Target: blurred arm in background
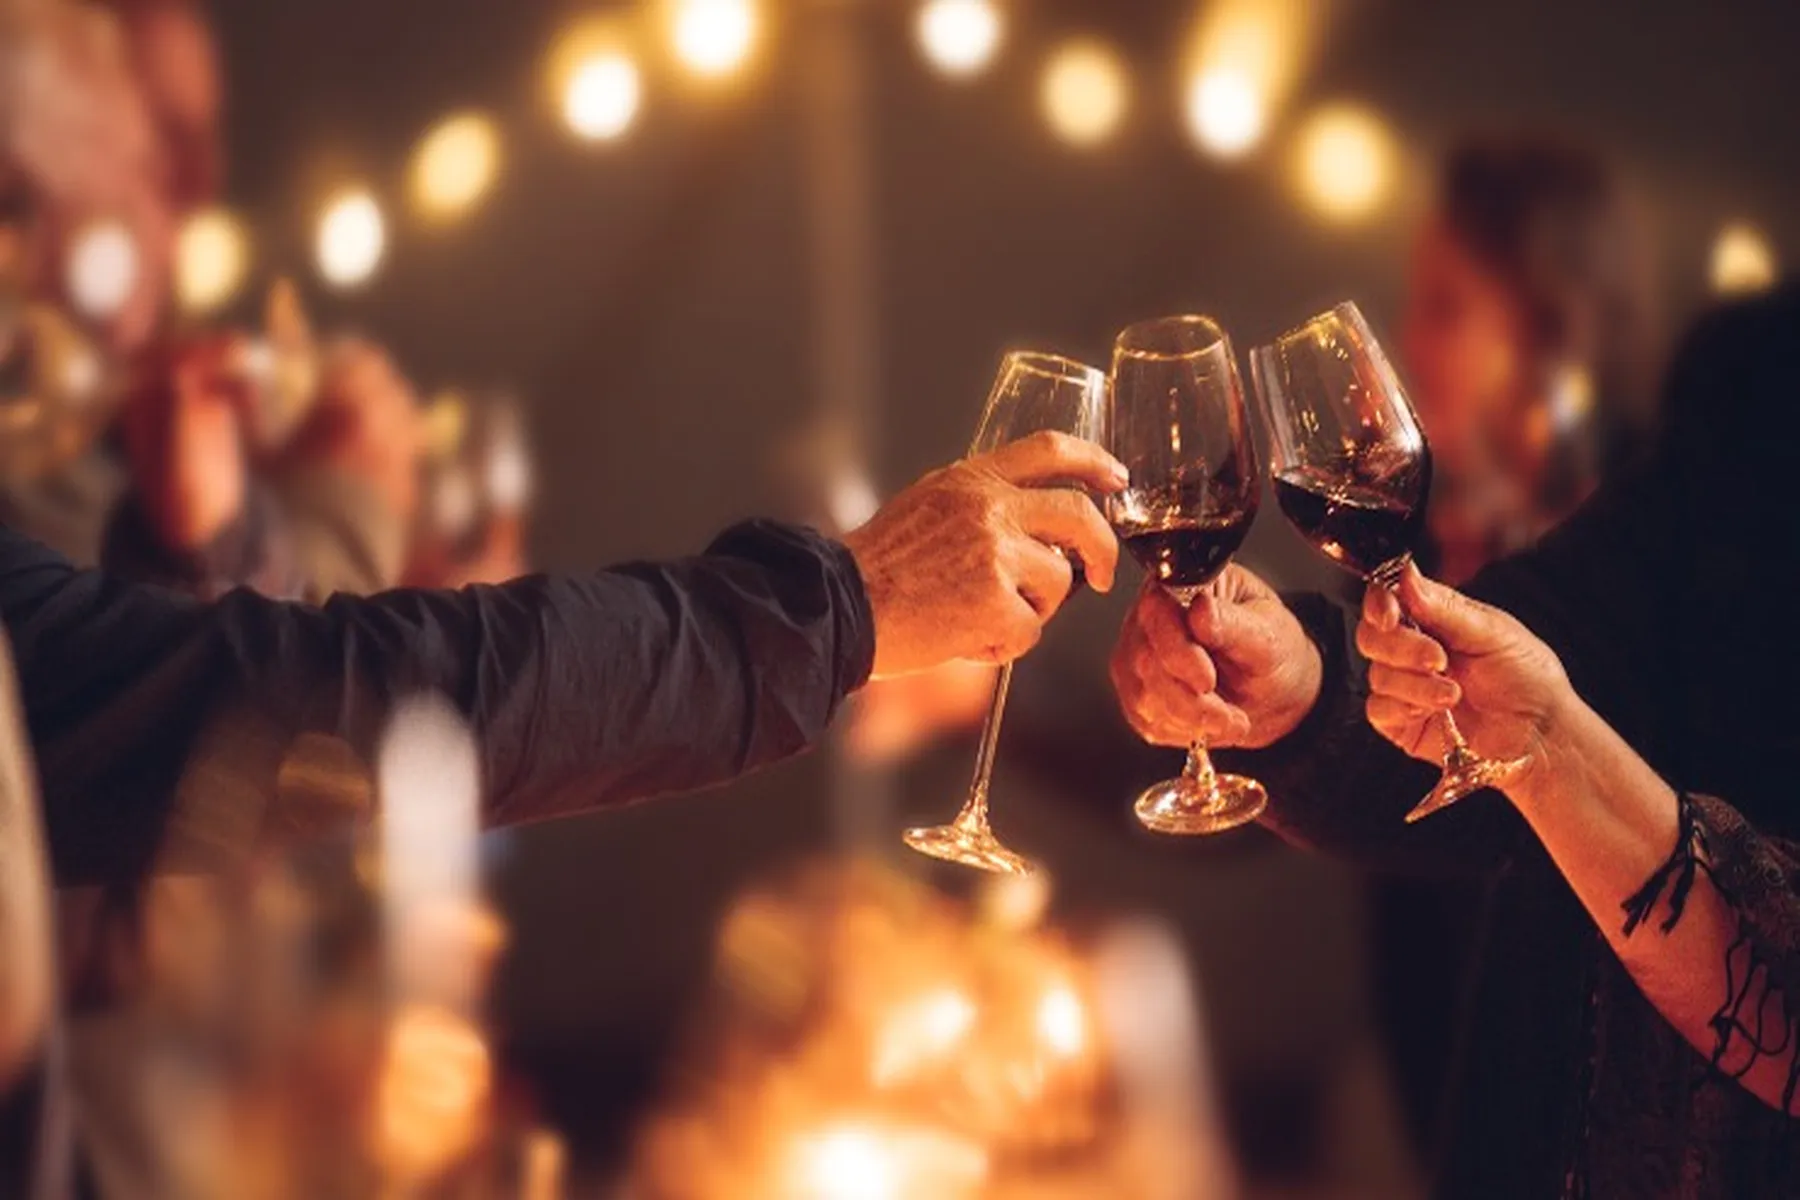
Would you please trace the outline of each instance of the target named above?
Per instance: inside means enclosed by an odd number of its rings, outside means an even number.
[[[51,857],[60,883],[137,877],[169,835],[171,866],[206,862],[299,818],[256,810],[287,747],[300,732],[335,736],[369,760],[393,699],[416,691],[438,691],[471,723],[480,744],[489,824],[541,818],[719,782],[803,750],[819,737],[844,698],[871,675],[923,670],[954,658],[1011,659],[1031,647],[1070,589],[1070,569],[1053,545],[1079,553],[1096,588],[1111,587],[1118,548],[1095,505],[1076,489],[1031,486],[1071,481],[1104,492],[1123,486],[1123,468],[1097,447],[1058,435],[1041,435],[927,475],[842,544],[775,522],[753,522],[726,532],[702,557],[448,592],[398,590],[367,599],[340,595],[320,607],[279,603],[241,589],[210,605],[81,570],[12,533],[0,534],[0,616],[15,636],[28,717],[41,759]],[[235,722],[209,735],[221,715]]]
[[[369,595],[399,580],[407,530],[416,504],[417,419],[414,392],[382,351],[366,342],[343,342],[325,360],[316,401],[294,434],[270,456],[252,456],[246,449],[255,443],[254,390],[242,367],[248,343],[240,336],[217,334],[173,348],[148,366],[122,420],[136,484],[109,528],[102,564],[122,576],[211,597],[243,584],[274,597],[322,602],[338,592]]]

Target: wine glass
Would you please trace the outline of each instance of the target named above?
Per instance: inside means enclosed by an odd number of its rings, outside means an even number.
[[[1310,545],[1373,585],[1395,589],[1408,564],[1425,515],[1432,470],[1429,449],[1416,416],[1386,356],[1354,303],[1343,303],[1252,352],[1252,377],[1268,423],[1276,498],[1286,518]],[[1526,760],[1487,760],[1470,749],[1448,708],[1441,714],[1448,748],[1439,780],[1428,796],[1405,816],[1409,824],[1511,776]]]
[[[1134,324],[1118,335],[1113,356],[1110,449],[1130,471],[1130,487],[1107,499],[1107,516],[1125,549],[1185,609],[1218,576],[1245,539],[1259,506],[1260,482],[1240,378],[1227,334],[1205,316],[1176,316]],[[1199,835],[1220,833],[1254,820],[1267,805],[1266,790],[1255,779],[1215,772],[1204,739],[1194,740],[1182,775],[1149,787],[1135,802],[1136,817],[1145,827],[1166,834]]]
[[[1107,379],[1099,369],[1052,354],[1017,352],[1005,356],[968,454],[982,454],[1029,435],[1046,430],[1059,431],[1104,445]],[[1034,869],[1028,860],[1003,846],[994,836],[988,818],[989,789],[1000,728],[1012,676],[1012,663],[1000,668],[980,741],[973,780],[964,807],[950,824],[906,830],[904,840],[911,848],[933,857],[1002,874],[1027,875]]]

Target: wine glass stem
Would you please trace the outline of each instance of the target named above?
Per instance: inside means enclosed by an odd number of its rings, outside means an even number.
[[[1012,678],[1013,664],[1007,662],[999,671],[981,736],[969,795],[955,822],[958,826],[984,832],[988,826],[988,797],[1000,730]]]
[[[1384,565],[1371,574],[1370,582],[1397,596],[1400,580],[1413,557],[1408,553]],[[1467,749],[1467,742],[1450,708],[1440,710],[1441,727],[1451,749]],[[1402,626],[1419,631],[1419,626],[1402,608],[1400,618]]]
[[[1183,773],[1183,777],[1194,783],[1203,795],[1209,799],[1217,792],[1217,776],[1211,760],[1206,741],[1202,736],[1194,739],[1189,749]]]

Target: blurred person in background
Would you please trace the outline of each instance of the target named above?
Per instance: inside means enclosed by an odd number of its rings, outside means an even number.
[[[1321,596],[1283,598],[1237,565],[1186,614],[1147,590],[1121,633],[1111,672],[1126,713],[1147,741],[1177,747],[1198,736],[1241,749],[1218,757],[1268,785],[1267,823],[1292,840],[1375,865],[1482,875],[1490,881],[1476,972],[1460,1025],[1462,1052],[1439,1191],[1447,1196],[1775,1199],[1800,1191],[1794,1118],[1800,1075],[1800,821],[1790,780],[1796,744],[1788,682],[1800,669],[1800,646],[1786,609],[1800,583],[1795,508],[1770,501],[1770,487],[1800,436],[1800,291],[1792,288],[1707,318],[1685,344],[1666,385],[1663,431],[1644,465],[1622,472],[1537,547],[1492,563],[1460,593],[1409,574],[1399,600],[1423,633],[1402,627],[1394,598],[1370,588],[1353,634],[1345,615]],[[1435,714],[1449,706],[1484,754],[1529,757],[1500,795],[1483,793],[1414,825],[1402,817],[1430,787],[1444,738]]]
[[[1409,265],[1399,341],[1404,374],[1431,445],[1434,471],[1428,522],[1436,575],[1460,583],[1495,558],[1527,546],[1573,511],[1607,473],[1641,450],[1654,423],[1653,387],[1659,363],[1651,254],[1640,215],[1613,169],[1593,150],[1544,134],[1469,137],[1453,145],[1442,160],[1434,206],[1417,235]]]
[[[1432,449],[1433,479],[1421,562],[1435,575],[1460,584],[1499,556],[1527,547],[1567,517],[1611,471],[1640,454],[1654,424],[1653,382],[1659,359],[1650,249],[1642,218],[1618,175],[1598,152],[1542,132],[1469,136],[1454,143],[1441,159],[1436,196],[1409,258],[1399,346],[1406,381]],[[1454,1046],[1455,1021],[1486,889],[1465,880],[1382,874],[1372,893],[1377,1014],[1413,1139],[1426,1161],[1435,1156]]]

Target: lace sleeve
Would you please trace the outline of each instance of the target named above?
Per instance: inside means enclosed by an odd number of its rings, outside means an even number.
[[[1670,857],[1624,905],[1627,937],[1648,920],[1665,892],[1669,898],[1661,928],[1666,934],[1680,921],[1696,877],[1704,872],[1737,916],[1737,934],[1726,952],[1727,993],[1710,1022],[1715,1038],[1711,1062],[1733,1079],[1742,1079],[1762,1058],[1789,1056],[1781,1109],[1791,1112],[1800,1083],[1800,1055],[1795,1052],[1800,1033],[1800,845],[1759,834],[1736,809],[1713,797],[1683,794],[1680,799],[1679,835]]]

